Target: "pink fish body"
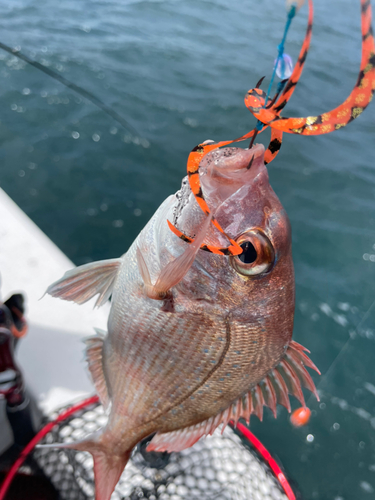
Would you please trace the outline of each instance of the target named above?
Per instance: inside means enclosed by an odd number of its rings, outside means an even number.
[[[147,449],[157,451],[179,451],[192,445],[203,436],[210,434],[220,425],[243,418],[248,422],[252,412],[262,419],[263,405],[268,405],[275,415],[277,401],[290,409],[288,393],[296,395],[304,405],[301,383],[316,393],[313,381],[303,365],[316,369],[300,345],[292,341],[295,290],[289,219],[269,183],[262,144],[249,150],[226,148],[208,153],[200,164],[200,179],[206,202],[226,233],[244,249],[240,256],[216,255],[199,249],[200,243],[226,247],[227,237],[218,231],[199,207],[185,177],[180,191],[165,200],[122,258],[85,265],[71,271],[47,289],[52,296],[83,303],[99,293],[97,304],[101,305],[112,295],[107,334],[101,332],[87,340],[87,359],[90,372],[101,400],[108,411],[108,423],[101,433],[71,445],[75,449],[91,451],[94,458],[97,500],[108,500],[136,444],[145,437],[156,433]],[[167,219],[197,242],[195,248],[179,238],[168,229]]]

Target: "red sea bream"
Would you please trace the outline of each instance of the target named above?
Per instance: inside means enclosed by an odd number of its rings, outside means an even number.
[[[70,444],[72,448],[90,451],[94,458],[97,500],[108,500],[136,444],[145,437],[156,433],[147,449],[157,451],[179,451],[192,445],[200,438],[213,432],[215,428],[242,417],[248,421],[252,412],[262,419],[263,405],[268,406],[276,416],[277,401],[290,409],[288,393],[293,394],[303,403],[301,383],[316,393],[314,385],[304,365],[315,368],[300,345],[292,341],[295,291],[290,224],[286,213],[270,185],[264,161],[264,146],[257,145],[250,149],[231,148],[216,149],[204,156],[199,169],[200,181],[206,202],[225,233],[219,232],[198,205],[186,177],[179,192],[165,200],[125,254],[120,258],[85,265],[71,271],[47,289],[51,295],[82,304],[99,293],[97,305],[101,305],[112,296],[108,330],[88,339],[86,353],[89,369],[101,400],[108,411],[108,423],[99,434],[89,436],[83,442]],[[226,234],[244,250],[241,255],[217,255],[200,249],[201,244],[223,246],[228,243]],[[178,238],[168,227],[167,220],[196,242],[190,244]]]

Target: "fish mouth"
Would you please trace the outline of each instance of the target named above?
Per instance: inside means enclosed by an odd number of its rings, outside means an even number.
[[[261,144],[256,144],[250,149],[245,149],[233,147],[222,148],[211,152],[208,164],[209,164],[214,173],[218,175],[229,175],[238,173],[249,170],[254,165],[264,158],[264,146]],[[204,160],[201,163],[200,168],[205,169]],[[214,165],[211,165],[212,161]],[[206,156],[209,157],[208,153]]]
[[[204,195],[208,202],[212,208],[217,207],[244,185],[252,182],[252,181],[264,166],[264,146],[261,144],[256,144],[250,149],[246,149],[230,147],[214,150],[207,154],[202,160],[199,168],[202,187]]]

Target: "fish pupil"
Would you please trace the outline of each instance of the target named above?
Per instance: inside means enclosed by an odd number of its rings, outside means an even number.
[[[257,258],[257,253],[255,248],[252,244],[252,243],[248,241],[246,242],[245,242],[240,245],[243,250],[243,251],[238,257],[242,262],[246,264],[250,264],[254,262]]]

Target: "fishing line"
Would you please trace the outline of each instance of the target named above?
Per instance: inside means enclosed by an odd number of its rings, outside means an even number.
[[[140,136],[137,130],[131,125],[120,115],[114,110],[90,92],[77,85],[49,68],[30,58],[15,48],[12,48],[0,42],[0,48],[14,56],[15,56],[41,71],[61,83],[61,84],[74,91],[95,105],[116,121],[126,130],[136,136]]]
[[[274,65],[273,71],[268,89],[264,107],[266,107],[272,88],[276,72],[277,67],[280,60],[281,60],[284,53],[286,38],[292,21],[295,16],[297,9],[294,3],[289,10],[285,27],[283,37],[281,42],[278,46],[278,55]],[[278,90],[279,92],[279,87]]]
[[[279,61],[282,61],[284,52],[287,35],[293,19],[297,12],[297,3],[293,3],[290,8],[288,12],[286,23],[282,40],[278,46],[278,55],[275,61],[271,78],[267,92],[265,102],[263,107],[266,108],[271,92]],[[282,91],[286,83],[287,79],[283,79],[278,85],[277,90],[277,94]],[[261,131],[264,126],[264,124],[258,119],[256,127],[258,131]],[[250,147],[251,149],[252,143]]]
[[[375,298],[374,300],[357,326],[354,332],[354,336],[350,335],[350,336],[333,361],[329,367],[327,371],[323,376],[317,386],[317,390],[325,382],[327,378],[330,374],[340,358],[341,358],[343,353],[347,350],[349,344],[358,332],[363,323],[367,319],[375,305]],[[312,394],[309,398],[307,403],[311,403],[310,402],[312,398]]]

